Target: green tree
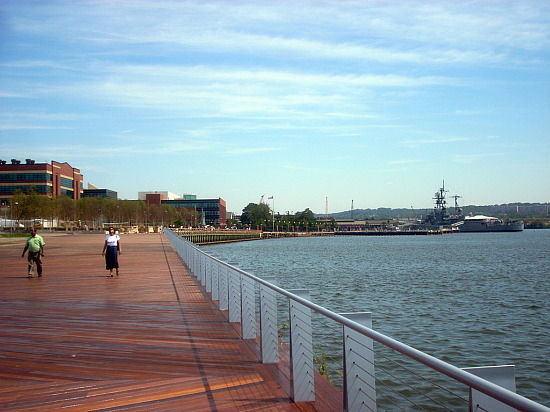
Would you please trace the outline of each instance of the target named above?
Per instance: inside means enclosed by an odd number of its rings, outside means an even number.
[[[85,197],[78,200],[77,205],[78,215],[80,220],[86,225],[90,228],[95,228],[99,226],[100,219],[102,215],[103,199],[99,197]]]
[[[50,220],[51,224],[51,228],[53,228],[56,221],[60,218],[61,212],[61,207],[59,202],[57,198],[53,198],[50,194],[44,198],[45,206],[46,219]]]
[[[65,228],[68,229],[70,221],[74,221],[76,214],[76,201],[66,195],[62,195],[57,198],[58,199],[61,211],[61,218],[65,223]]]
[[[295,221],[298,227],[307,231],[310,228],[315,228],[317,224],[314,213],[308,208],[303,211],[295,213]]]
[[[195,227],[198,225],[199,219],[199,214],[195,208],[187,208],[183,207],[181,208],[180,209],[180,217],[181,215],[183,222],[184,220],[184,224],[183,226],[191,227]]]
[[[107,225],[112,226],[116,222],[118,222],[118,217],[120,208],[118,206],[118,201],[114,199],[102,199],[102,213],[106,220]]]
[[[178,228],[184,226],[184,221],[182,217],[178,212],[173,222],[174,226]]]
[[[30,186],[27,192],[20,197],[21,218],[32,221],[40,217],[43,217],[44,213],[43,197],[36,192],[36,188],[34,186]]]
[[[249,203],[242,211],[241,220],[242,223],[251,225],[253,227],[263,225],[261,226],[266,226],[272,219],[272,214],[270,209],[268,205],[264,203],[257,204],[253,203]]]
[[[119,203],[121,210],[121,220],[126,224],[130,226],[135,226],[141,224],[145,222],[145,215],[146,205],[144,201],[124,200],[120,200]]]
[[[11,211],[11,215],[14,220],[18,222],[23,219],[24,208],[25,200],[25,194],[19,189],[17,189],[14,195],[11,199],[10,203]]]

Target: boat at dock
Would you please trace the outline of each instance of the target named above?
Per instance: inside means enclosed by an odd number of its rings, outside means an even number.
[[[453,215],[449,214],[445,197],[446,190],[445,190],[444,181],[442,187],[435,194],[433,198],[435,201],[435,205],[433,210],[427,213],[426,217],[413,226],[415,230],[435,230],[439,231],[444,230],[456,230],[455,226],[464,219],[464,218],[461,208],[458,207],[457,200],[461,196],[453,196],[455,199],[455,214]]]
[[[482,215],[478,215],[465,217],[463,221],[459,222],[456,226],[460,232],[516,232],[523,231],[524,227],[524,222],[515,220],[508,221],[504,221],[495,217],[491,217]]]
[[[445,197],[446,189],[445,191],[444,181],[442,187],[436,192],[434,197],[435,203],[434,209],[426,214],[425,218],[415,225],[415,230],[436,230],[458,232],[519,232],[524,230],[524,222],[517,220],[509,220],[505,221],[496,217],[484,216],[485,215],[464,216],[462,209],[458,205],[457,199],[461,197],[457,195],[451,197],[455,198],[454,215],[449,214],[447,210],[447,203]]]

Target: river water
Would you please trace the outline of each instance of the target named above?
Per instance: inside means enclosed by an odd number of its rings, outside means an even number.
[[[526,230],[519,233],[468,233],[437,236],[390,236],[302,238],[289,238],[206,246],[202,249],[227,261],[238,262],[238,267],[252,269],[256,276],[276,276],[278,286],[288,289],[309,289],[312,301],[338,313],[366,311],[372,312],[373,329],[459,367],[515,364],[517,393],[549,406],[550,381],[550,230]],[[326,352],[340,350],[341,340],[327,335],[323,344]]]

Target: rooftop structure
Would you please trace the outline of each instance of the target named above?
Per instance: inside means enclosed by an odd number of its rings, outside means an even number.
[[[146,201],[147,199],[147,195],[153,194],[160,195],[161,195],[163,199],[168,200],[173,200],[178,199],[181,197],[169,191],[141,191],[143,192],[138,192],[138,200]]]

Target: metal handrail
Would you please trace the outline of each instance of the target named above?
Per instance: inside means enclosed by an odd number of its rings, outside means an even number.
[[[550,412],[550,408],[536,402],[461,369],[378,332],[364,326],[286,290],[208,254],[186,240],[178,237],[181,241],[186,243],[200,253],[218,263],[271,289],[280,294],[300,303],[310,309],[370,338],[377,342],[394,350],[443,374],[468,386],[521,411],[536,412]]]

